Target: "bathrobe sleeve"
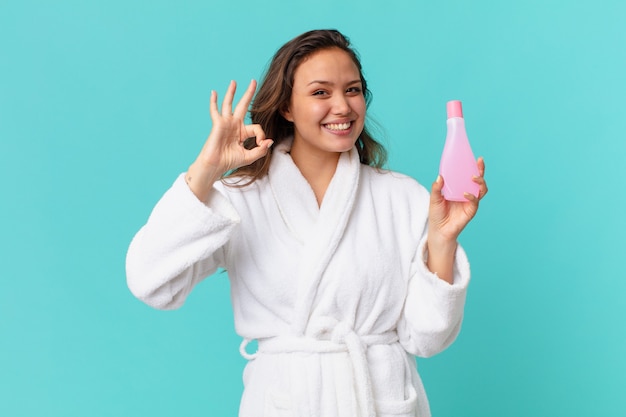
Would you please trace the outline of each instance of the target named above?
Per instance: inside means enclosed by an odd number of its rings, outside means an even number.
[[[209,201],[205,204],[198,200],[188,187],[182,173],[155,206],[146,224],[140,229],[131,242],[126,259],[127,284],[132,293],[147,304],[157,309],[174,309],[180,307],[193,287],[200,281],[225,265],[225,246],[240,220],[238,214],[223,193],[216,189],[211,194]]]
[[[401,344],[411,354],[422,357],[429,357],[446,349],[455,339],[459,333],[462,321],[467,289],[470,278],[470,267],[465,253],[460,244],[457,248],[454,266],[454,282],[450,284],[442,280],[429,270],[426,265],[428,255],[426,247],[427,237],[427,232],[425,224],[427,220],[427,214],[422,227],[423,233],[418,242],[417,249],[411,263],[406,300],[402,315],[398,325],[398,331]],[[425,195],[420,198],[422,207],[429,201],[428,192],[424,190]],[[428,208],[423,209],[428,213]]]

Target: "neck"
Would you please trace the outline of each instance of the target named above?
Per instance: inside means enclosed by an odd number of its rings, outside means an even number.
[[[335,173],[340,155],[340,153],[331,153],[327,152],[311,153],[310,150],[305,151],[296,146],[292,146],[290,153],[293,160],[303,176],[312,188],[314,192],[318,205],[321,206],[325,193]]]

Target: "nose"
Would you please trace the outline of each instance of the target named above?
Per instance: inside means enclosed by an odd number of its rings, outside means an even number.
[[[338,115],[346,115],[351,113],[351,109],[350,104],[347,97],[342,94],[338,94],[333,97],[332,113]]]

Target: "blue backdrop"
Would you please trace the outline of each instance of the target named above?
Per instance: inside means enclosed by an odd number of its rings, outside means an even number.
[[[626,354],[626,274],[623,269],[625,192],[626,3],[622,0],[426,1],[321,0],[313,2],[267,0],[263,1],[1,0],[0,11],[0,415],[9,417],[78,416],[236,416],[244,361],[238,354],[239,339],[234,333],[226,274],[217,275],[201,283],[182,309],[172,312],[154,311],[133,298],[125,285],[124,259],[128,244],[162,193],[194,159],[210,129],[208,109],[211,88],[223,93],[231,78],[246,85],[250,78],[259,78],[275,49],[292,37],[312,28],[337,28],[349,36],[361,54],[365,73],[375,96],[369,113],[383,126],[381,133],[391,155],[389,167],[413,176],[429,187],[435,178],[445,135],[445,101],[463,100],[468,132],[475,154],[485,156],[490,191],[475,220],[460,238],[472,261],[473,276],[462,333],[452,347],[436,357],[418,361],[435,416],[625,416]]]

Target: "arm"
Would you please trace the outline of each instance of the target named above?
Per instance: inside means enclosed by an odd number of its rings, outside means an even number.
[[[429,357],[444,350],[454,341],[460,330],[462,321],[467,289],[470,278],[470,266],[464,251],[461,246],[456,247],[452,268],[453,283],[451,284],[441,279],[427,268],[426,259],[430,256],[426,247],[427,241],[425,236],[421,241],[417,250],[417,255],[411,265],[411,272],[404,309],[398,325],[398,332],[401,344],[409,353],[422,357]]]
[[[185,183],[182,174],[155,206],[147,222],[135,236],[130,245],[126,260],[127,282],[129,288],[135,296],[153,307],[161,309],[172,309],[180,307],[193,287],[201,280],[215,272],[217,268],[225,266],[225,247],[239,222],[239,216],[228,200],[217,189],[212,192],[205,205],[198,200]]]
[[[158,203],[145,226],[137,233],[130,246],[127,257],[127,279],[129,288],[134,295],[156,308],[170,309],[180,307],[195,284],[225,263],[224,246],[232,234],[234,227],[239,221],[238,215],[225,197],[214,189],[217,180],[227,171],[252,163],[266,154],[273,143],[272,139],[267,139],[260,125],[245,125],[244,119],[257,85],[253,80],[233,111],[232,107],[236,84],[231,82],[224,98],[221,111],[218,111],[217,96],[214,90],[211,94],[210,109],[212,129],[200,153],[185,175],[180,177]],[[248,150],[243,146],[244,140],[250,137],[256,137],[257,147]]]
[[[460,330],[468,285],[470,277],[470,266],[464,251],[457,243],[457,239],[462,230],[476,214],[479,200],[487,193],[487,187],[483,177],[485,168],[483,159],[479,157],[478,164],[480,176],[474,179],[480,186],[480,193],[478,198],[466,193],[467,202],[451,202],[444,200],[441,194],[443,180],[440,176],[433,185],[429,200],[427,229],[417,249],[417,255],[412,262],[404,310],[398,326],[399,339],[407,351],[418,356],[426,357],[431,356],[445,349],[454,341]]]

